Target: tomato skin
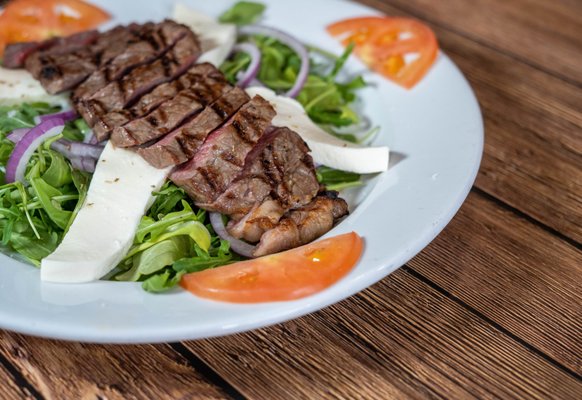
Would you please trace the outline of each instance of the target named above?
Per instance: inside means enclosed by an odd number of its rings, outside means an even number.
[[[43,40],[55,36],[66,36],[93,28],[110,19],[110,15],[106,12],[97,7],[80,0],[12,0],[5,8],[0,16],[0,57],[3,52],[4,46],[8,43]]]
[[[293,300],[314,294],[332,285],[348,273],[360,258],[363,248],[363,242],[360,236],[353,232],[315,242],[287,251],[208,270],[187,274],[181,280],[182,287],[200,297],[215,300],[239,303],[251,303]]]
[[[327,30],[332,36],[341,37],[344,46],[353,41],[356,45],[354,53],[372,69],[398,84],[408,89],[414,87],[426,74],[436,59],[438,52],[438,44],[435,36],[431,29],[417,20],[405,18],[377,17],[363,17],[344,20],[327,26]],[[413,53],[417,55],[416,59],[407,63],[404,56]],[[403,33],[410,37],[402,38]]]

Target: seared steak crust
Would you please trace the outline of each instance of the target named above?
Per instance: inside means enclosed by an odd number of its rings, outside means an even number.
[[[194,62],[200,54],[200,48],[194,34],[190,32],[187,36],[181,39],[165,54],[154,62],[136,68],[119,80],[111,82],[86,100],[82,100],[76,104],[76,109],[90,126],[95,125],[102,115],[115,110],[120,110],[129,106],[141,96],[160,84],[170,81],[185,72]],[[107,139],[96,132],[99,141]]]
[[[20,68],[24,67],[26,59],[33,54],[40,52],[58,54],[66,53],[89,45],[93,43],[97,40],[99,33],[95,30],[78,33],[67,37],[57,38],[52,38],[39,42],[13,43],[6,46],[3,58],[3,66],[6,68]]]
[[[134,31],[140,29],[139,25],[133,24],[127,27],[117,27],[98,35],[90,46],[83,42],[84,36],[79,36],[74,40],[65,40],[64,45],[51,47],[46,51],[35,52],[28,57],[25,62],[25,67],[33,76],[39,80],[48,93],[54,94],[74,88],[98,68],[123,51],[128,43],[134,35]],[[93,39],[90,34],[86,39],[91,42]]]
[[[163,136],[178,126],[190,117],[197,114],[218,97],[233,88],[224,81],[214,82],[206,79],[195,83],[190,87],[181,91],[173,98],[163,103],[157,108],[146,116],[134,120],[121,127],[115,128],[111,136],[112,142],[119,147],[130,147],[143,144],[159,138]]]
[[[300,246],[314,240],[329,231],[337,220],[349,213],[347,204],[344,199],[339,198],[337,192],[331,192],[327,191],[321,193],[305,206],[295,210],[290,211],[279,223],[276,227],[264,233],[261,238],[253,254],[257,257],[278,252]]]
[[[317,193],[319,189],[319,184],[316,177],[313,161],[309,153],[309,148],[297,133],[287,128],[277,128],[262,137],[258,143],[247,156],[243,170],[228,188],[211,204],[199,204],[203,208],[225,214],[237,219],[248,213],[254,207],[260,203],[268,196],[280,203],[281,208],[285,210],[298,207],[308,203]]]
[[[99,137],[108,137],[111,131],[115,128],[121,126],[135,119],[143,116],[151,112],[164,102],[173,98],[179,92],[199,82],[206,80],[217,82],[226,82],[223,74],[211,64],[207,63],[196,64],[180,77],[169,82],[161,84],[148,93],[140,97],[134,105],[128,108],[121,110],[115,110],[105,114],[100,117],[93,127],[95,134]]]
[[[183,188],[197,203],[209,203],[213,201],[223,192],[242,169],[244,165],[245,158],[269,126],[275,114],[273,107],[260,96],[256,96],[246,104],[222,127],[209,135],[192,160],[176,170],[171,176],[172,181]]]
[[[189,28],[170,20],[166,20],[159,24],[146,24],[143,29],[135,32],[135,37],[127,43],[126,49],[89,76],[84,82],[75,89],[72,97],[73,101],[88,97],[112,81],[120,78],[131,69],[148,63],[154,60],[167,51],[180,39],[188,34]]]
[[[235,87],[217,99],[196,116],[152,145],[139,148],[137,152],[153,166],[159,168],[164,168],[173,165],[179,165],[189,160],[196,152],[210,133],[220,126],[233,114],[250,99],[243,89]]]

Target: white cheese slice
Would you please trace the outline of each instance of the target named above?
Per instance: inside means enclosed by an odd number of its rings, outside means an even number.
[[[138,224],[153,200],[152,191],[159,190],[166,180],[171,168],[157,169],[151,166],[137,154],[131,151],[115,147],[108,142],[101,156],[91,182],[85,202],[58,248],[41,262],[41,279],[45,281],[65,283],[79,283],[98,280],[112,270],[126,254],[133,241]]]
[[[0,105],[8,106],[21,104],[25,102],[46,102],[51,104],[64,105],[68,105],[68,95],[52,95],[48,94],[37,80],[33,78],[29,72],[23,69],[13,70],[0,67]]]
[[[173,15],[173,19],[178,22],[188,26],[194,32],[199,36],[201,43],[203,53],[197,62],[208,62],[218,67],[225,61],[231,52],[233,47],[236,42],[237,35],[236,26],[232,24],[224,24],[220,23],[214,18],[198,12],[182,4],[175,4]]]
[[[365,147],[341,140],[331,135],[318,126],[309,118],[301,104],[292,98],[280,96],[268,88],[252,87],[245,90],[251,97],[258,94],[271,103],[275,109],[277,113],[271,124],[275,126],[287,127],[297,132],[307,144],[311,150],[315,162],[337,169],[358,173],[373,173],[382,172],[388,170],[389,152],[389,147]]]

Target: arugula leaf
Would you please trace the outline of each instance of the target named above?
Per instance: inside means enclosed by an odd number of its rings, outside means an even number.
[[[174,273],[167,267],[162,273],[156,274],[151,276],[142,282],[142,288],[146,291],[153,293],[158,293],[166,291],[176,286],[180,281],[184,273]]]
[[[261,17],[265,9],[265,5],[260,3],[245,1],[239,1],[226,11],[219,17],[219,21],[223,23],[232,23],[240,26],[254,23]]]
[[[340,190],[351,187],[359,186],[363,184],[361,180],[361,175],[356,173],[338,170],[325,166],[321,166],[316,169],[316,175],[318,180],[321,184],[325,185],[328,190]]]
[[[88,184],[88,175],[72,169],[71,165],[58,153],[50,149],[50,142],[59,138],[59,136],[47,141],[35,151],[27,167],[26,177],[31,186],[26,187],[20,182],[0,185],[0,239],[3,245],[19,253],[35,265],[40,265],[40,260],[55,250],[84,200]],[[44,103],[34,103],[0,108],[0,182],[4,182],[6,164],[15,145],[5,137],[9,132],[17,128],[29,128],[35,125],[34,117],[59,111],[59,107],[54,107]],[[70,137],[78,138],[83,136],[74,123],[68,126]]]
[[[351,104],[356,98],[355,92],[367,85],[360,75],[347,82],[338,81],[339,74],[353,50],[353,45],[349,45],[340,57],[333,57],[332,63],[318,65],[313,62],[305,85],[297,97],[311,119],[318,124],[344,127],[358,123],[359,119],[358,113],[352,109]],[[261,63],[257,78],[262,84],[276,91],[285,91],[292,87],[297,77],[301,65],[301,61],[297,54],[287,46],[273,38],[256,35],[242,40],[249,40],[255,43],[261,52]],[[234,57],[222,64],[221,69],[226,75],[228,80],[234,84],[237,80],[237,74],[247,68],[250,62],[250,56],[244,53],[237,53]]]

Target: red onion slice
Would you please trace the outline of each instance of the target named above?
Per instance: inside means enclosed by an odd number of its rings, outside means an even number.
[[[97,159],[90,157],[81,157],[77,156],[70,159],[72,167],[78,170],[87,172],[92,173],[94,172],[96,167]]]
[[[58,118],[53,118],[45,121],[33,128],[17,143],[8,161],[6,168],[6,174],[5,179],[7,183],[11,183],[17,181],[23,182],[26,168],[31,157],[34,152],[43,142],[52,137],[59,135],[63,130],[65,124],[63,120]]]
[[[210,221],[213,228],[216,233],[220,238],[229,242],[232,250],[238,254],[245,257],[253,258],[253,251],[255,250],[256,246],[247,243],[241,240],[235,238],[228,233],[224,224],[221,213],[212,212],[214,213],[210,213]]]
[[[38,124],[47,120],[56,118],[62,120],[66,123],[67,122],[72,121],[78,118],[78,116],[75,110],[69,110],[60,112],[57,113],[41,115],[37,117],[35,117],[35,122]]]
[[[309,55],[307,49],[300,41],[284,32],[277,29],[261,25],[253,25],[240,28],[239,33],[243,35],[260,35],[272,37],[285,44],[297,53],[301,60],[301,66],[296,80],[292,88],[284,94],[290,97],[296,97],[300,92],[307,80],[309,69]]]
[[[233,53],[240,52],[244,52],[248,54],[251,58],[250,64],[246,70],[238,79],[237,85],[243,88],[247,87],[251,81],[253,81],[260,69],[261,55],[260,51],[256,45],[252,43],[238,43],[233,48]]]
[[[84,157],[87,157],[97,159],[99,158],[103,150],[104,146],[91,144],[80,142],[76,142],[65,139],[60,139],[51,144],[51,148],[56,151],[60,153],[69,159]]]
[[[18,129],[14,129],[11,133],[6,136],[6,138],[16,144],[32,129],[30,128],[16,128]]]

